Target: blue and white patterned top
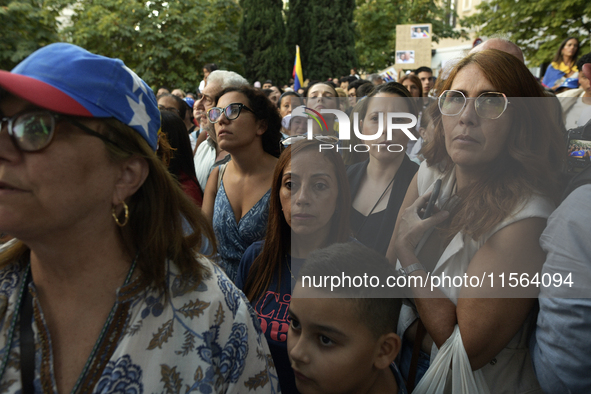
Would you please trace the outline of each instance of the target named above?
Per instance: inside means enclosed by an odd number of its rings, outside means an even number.
[[[237,222],[224,187],[222,180],[216,196],[214,207],[213,222],[214,230],[218,244],[218,251],[220,259],[219,263],[225,271],[229,278],[234,282],[237,276],[238,266],[243,255],[247,248],[253,243],[263,239],[265,235],[269,212],[269,205],[271,189]]]
[[[266,341],[261,333],[257,317],[243,295],[217,266],[204,258],[200,261],[209,272],[200,283],[190,282],[181,287],[179,272],[175,264],[167,263],[168,299],[153,288],[141,288],[136,280],[118,289],[114,315],[88,371],[83,378],[78,392],[99,393],[219,393],[279,393],[277,377]],[[0,360],[10,350],[7,368],[0,381],[0,393],[20,394],[21,382],[19,358],[20,350],[19,329],[15,330],[11,349],[7,349],[8,331],[15,311],[19,290],[26,275],[25,269],[15,264],[0,269]],[[36,346],[35,392],[57,393],[52,359],[51,340],[35,291],[35,285],[31,282],[30,287],[34,300],[34,319],[33,329]]]

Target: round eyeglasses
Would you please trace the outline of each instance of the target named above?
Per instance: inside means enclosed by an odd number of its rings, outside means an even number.
[[[466,98],[463,92],[454,90],[446,90],[439,96],[438,103],[440,111],[443,115],[450,116],[456,116],[460,114],[466,105],[467,100],[475,100],[474,107],[478,116],[485,119],[498,119],[505,111],[509,103],[505,94],[498,92],[485,92],[474,98]]]
[[[0,119],[0,131],[6,121],[7,129],[9,135],[17,148],[25,152],[34,152],[42,150],[51,143],[55,131],[56,121],[63,120],[68,122],[90,135],[97,137],[110,144],[117,145],[112,140],[69,117],[58,114],[48,111],[30,111],[19,113],[11,117],[4,117]]]
[[[254,114],[254,111],[249,108],[245,105],[241,103],[232,103],[225,107],[226,108],[214,107],[207,111],[207,117],[211,123],[217,123],[223,113],[228,120],[234,120],[240,115],[242,108]]]

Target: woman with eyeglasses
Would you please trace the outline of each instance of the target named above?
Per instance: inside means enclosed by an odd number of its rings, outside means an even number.
[[[472,370],[482,375],[491,393],[541,393],[534,373],[527,346],[529,335],[535,324],[536,287],[511,287],[506,280],[502,288],[501,277],[533,277],[540,269],[545,258],[539,244],[539,238],[559,195],[559,176],[564,150],[557,119],[552,119],[551,103],[547,103],[542,88],[524,65],[516,57],[497,50],[486,50],[461,59],[442,86],[437,108],[431,113],[435,127],[433,140],[428,143],[423,153],[426,159],[412,181],[401,208],[388,258],[400,268],[401,275],[422,281],[443,276],[456,279],[455,285],[450,282],[436,283],[433,291],[415,284],[410,286],[415,307],[403,306],[398,326],[403,341],[401,368],[411,381],[418,381],[457,326]],[[437,180],[442,181],[433,216],[423,219],[424,212]]]
[[[356,126],[363,135],[372,136],[377,134],[382,124],[382,132],[378,139],[359,141],[369,146],[369,157],[364,161],[350,166],[347,170],[352,202],[350,221],[354,236],[363,244],[385,255],[391,240],[399,210],[409,185],[419,166],[410,160],[406,153],[409,137],[399,129],[395,129],[390,140],[386,132],[387,114],[392,112],[407,113],[417,116],[417,105],[404,86],[396,82],[391,82],[377,86],[369,96],[354,107],[353,111],[358,113],[359,124]],[[408,122],[408,119],[402,119],[400,123]]]
[[[15,238],[0,250],[0,385],[2,393],[88,393],[168,391],[172,386],[202,392],[277,392],[274,368],[266,361],[269,352],[249,305],[217,265],[198,253],[203,238],[214,240],[213,231],[198,208],[182,190],[155,153],[161,121],[156,99],[147,84],[120,60],[100,56],[68,43],[55,43],[37,50],[10,72],[0,70],[0,230]]]
[[[240,263],[236,284],[245,294],[257,312],[262,329],[269,344],[283,393],[297,393],[294,374],[288,357],[286,343],[289,324],[287,310],[291,297],[291,287],[305,259],[313,251],[338,242],[346,242],[350,239],[349,218],[350,200],[345,168],[341,157],[334,149],[320,151],[320,140],[299,140],[288,146],[279,158],[273,177],[266,241],[254,242],[246,251]]]
[[[227,88],[217,97],[215,106],[208,110],[207,117],[211,123],[215,123],[215,131],[220,149],[229,152],[231,159],[227,164],[217,167],[211,172],[204,194],[203,212],[212,224],[218,241],[219,263],[232,281],[236,278],[238,265],[243,254],[247,247],[254,242],[264,238],[267,222],[271,183],[275,166],[280,152],[281,120],[277,107],[259,90],[248,87]]]

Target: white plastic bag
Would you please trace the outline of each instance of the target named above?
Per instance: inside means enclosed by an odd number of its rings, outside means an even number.
[[[480,370],[472,371],[467,354],[464,348],[458,324],[456,325],[452,334],[446,341],[440,349],[424,376],[414,390],[412,394],[442,394],[445,392],[450,392],[456,394],[491,394]],[[449,379],[451,379],[451,391],[449,390],[450,384]]]

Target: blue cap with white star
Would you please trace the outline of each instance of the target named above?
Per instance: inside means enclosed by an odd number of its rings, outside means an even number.
[[[156,151],[160,121],[160,114],[154,94],[150,87],[120,60],[93,54],[75,45],[64,43],[55,43],[39,49],[20,63],[10,72],[0,70],[0,86],[10,92],[40,107],[68,115],[88,117],[113,117],[137,131],[148,143]]]

